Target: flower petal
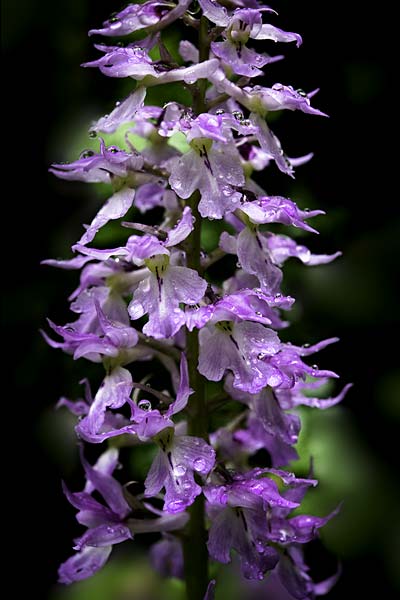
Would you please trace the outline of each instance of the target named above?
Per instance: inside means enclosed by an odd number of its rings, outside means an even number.
[[[112,546],[98,548],[92,547],[86,547],[81,551],[71,557],[61,565],[58,572],[59,578],[59,583],[68,584],[85,579],[92,576],[104,566],[107,561],[112,549]]]
[[[119,524],[111,524],[109,525],[103,524],[94,528],[88,529],[79,539],[75,540],[74,550],[82,550],[85,546],[98,547],[108,547],[127,540],[128,539],[133,539],[133,536],[130,530],[127,526]]]
[[[82,237],[77,243],[81,245],[85,245],[91,242],[94,238],[97,232],[110,220],[114,220],[124,216],[131,206],[132,206],[135,194],[135,190],[125,187],[109,198],[104,206],[100,210]]]
[[[130,507],[126,501],[123,492],[121,484],[109,474],[100,472],[91,466],[82,455],[82,461],[87,479],[91,482],[92,486],[100,493],[112,511],[121,518],[123,518],[131,511]]]
[[[160,449],[157,453],[149,470],[145,482],[145,497],[153,497],[157,495],[160,491],[164,485],[164,483],[168,476],[168,467],[167,460],[164,453]]]
[[[143,106],[146,93],[146,87],[140,86],[124,100],[117,104],[116,108],[109,114],[100,118],[91,128],[92,131],[103,132],[109,134],[114,132],[118,129],[120,125],[133,120],[137,111]]]

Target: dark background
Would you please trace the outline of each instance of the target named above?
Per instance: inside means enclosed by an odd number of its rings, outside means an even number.
[[[396,540],[400,530],[396,507],[396,460],[399,426],[399,381],[395,331],[398,310],[394,292],[399,230],[397,201],[398,141],[392,138],[398,101],[390,86],[390,13],[383,10],[367,11],[363,3],[273,2],[280,12],[279,27],[302,33],[305,42],[300,50],[286,46],[280,48],[288,57],[268,71],[267,85],[279,81],[308,90],[322,88],[312,104],[330,114],[330,120],[288,113],[275,126],[289,155],[295,156],[313,150],[316,156],[310,164],[298,169],[296,184],[288,181],[273,169],[266,174],[268,191],[303,199],[303,206],[323,207],[329,216],[318,222],[321,238],[309,242],[315,250],[331,252],[341,248],[345,258],[322,272],[289,267],[289,275],[305,310],[300,323],[294,324],[294,335],[304,339],[339,335],[342,343],[324,354],[325,364],[355,384],[334,427],[344,427],[362,461],[352,463],[353,446],[347,444],[353,498],[364,518],[357,528],[330,545],[344,560],[343,578],[328,598],[340,598],[351,589],[360,598],[368,593],[384,599],[394,596]],[[74,518],[60,491],[59,478],[73,476],[75,460],[69,449],[60,452],[62,431],[52,422],[50,408],[61,394],[71,392],[70,378],[77,378],[78,370],[69,358],[47,348],[37,333],[47,315],[59,323],[67,318],[66,297],[76,282],[75,276],[38,266],[41,259],[53,256],[68,256],[68,249],[81,233],[81,223],[93,215],[92,192],[83,185],[61,184],[46,173],[50,161],[64,159],[80,121],[86,125],[91,116],[104,114],[118,97],[121,83],[79,68],[80,63],[95,56],[85,32],[119,8],[118,2],[71,0],[63,3],[7,0],[3,2],[4,52],[7,83],[3,93],[3,145],[8,165],[3,169],[5,217],[3,221],[4,282],[3,313],[10,338],[5,347],[12,363],[3,372],[4,404],[11,412],[2,428],[9,436],[3,447],[3,461],[10,470],[7,497],[12,490],[12,506],[5,517],[12,525],[16,547],[10,554],[17,578],[41,599],[54,582],[57,565],[69,552]],[[366,475],[361,480],[357,471],[361,462]],[[395,151],[389,150],[387,139],[393,139]],[[51,451],[53,441],[58,453]]]

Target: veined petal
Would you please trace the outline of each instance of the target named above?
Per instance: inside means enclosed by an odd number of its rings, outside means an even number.
[[[169,296],[170,298],[186,304],[192,305],[197,303],[202,299],[207,288],[207,282],[197,274],[197,272],[186,267],[175,266],[171,266],[167,271],[164,277],[165,294]]]
[[[299,34],[282,30],[270,24],[264,24],[255,31],[250,34],[252,38],[260,40],[271,40],[275,42],[290,42],[295,41],[298,48],[302,43],[302,38]]]
[[[194,391],[190,388],[189,381],[188,366],[186,357],[184,353],[182,353],[180,363],[180,379],[179,388],[177,394],[176,399],[169,407],[165,414],[168,416],[178,413],[186,407],[189,397]]]
[[[200,354],[198,366],[199,372],[211,381],[220,381],[226,371],[236,360],[236,349],[234,345],[226,334],[214,328],[210,329],[205,327],[199,331]]]
[[[70,584],[76,581],[83,580],[93,575],[105,565],[112,550],[112,546],[102,547],[97,548],[88,546],[70,558],[61,565],[58,572],[59,578],[59,582],[65,584]]]
[[[213,467],[215,462],[215,450],[202,439],[192,436],[176,436],[174,441],[173,454],[174,461],[175,461],[179,464],[184,464],[189,468],[203,475],[208,474]]]
[[[74,550],[82,550],[85,546],[100,547],[108,547],[127,540],[128,539],[133,539],[133,536],[130,530],[127,526],[120,524],[112,524],[108,525],[104,524],[87,530],[79,539],[75,540]]]
[[[79,241],[77,243],[81,245],[85,245],[91,242],[94,238],[97,232],[110,220],[114,220],[124,216],[131,206],[132,206],[135,194],[134,190],[130,188],[123,188],[111,196],[99,211],[86,231]]]
[[[84,467],[87,479],[89,480],[93,486],[102,496],[112,511],[121,518],[124,518],[131,510],[125,499],[121,484],[109,474],[100,472],[91,466],[82,455],[82,463]]]
[[[275,294],[279,290],[282,279],[282,272],[272,262],[264,237],[257,232],[252,232],[249,228],[245,228],[239,234],[237,241],[237,252],[238,258],[242,267],[247,273],[255,275],[259,279],[261,288],[266,292],[270,294]]]
[[[113,408],[120,408],[128,399],[132,389],[132,377],[129,371],[121,367],[116,367],[110,374],[106,376],[96,395],[92,404],[90,407],[88,415],[81,421],[80,425],[85,424],[91,432],[98,433],[104,421],[105,416],[105,412],[108,407]]]
[[[164,453],[160,449],[157,453],[149,470],[145,482],[145,496],[149,497],[153,497],[157,495],[161,490],[168,475],[168,465],[166,457]]]
[[[179,157],[174,158],[169,161],[171,176],[170,174],[169,183],[178,196],[185,199],[189,198],[195,190],[199,188],[199,183],[203,175],[202,171],[204,168],[203,162],[198,153],[192,150],[187,153]]]
[[[215,0],[199,0],[199,3],[202,9],[204,16],[214,23],[219,26],[224,27],[229,23],[229,17],[226,8],[222,6]]]
[[[102,132],[110,134],[117,130],[120,125],[133,120],[138,110],[143,106],[146,93],[146,87],[140,86],[124,100],[118,104],[111,113],[100,118],[91,128],[92,131]]]
[[[168,233],[167,239],[165,242],[165,246],[168,247],[175,246],[185,240],[193,230],[194,224],[193,226],[194,220],[190,207],[186,206],[183,211],[181,219],[178,222]]]

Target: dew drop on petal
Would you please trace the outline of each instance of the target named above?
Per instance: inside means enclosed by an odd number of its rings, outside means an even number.
[[[172,512],[179,512],[185,508],[185,502],[182,500],[177,499],[172,501],[167,504],[167,509]]]
[[[193,468],[197,471],[199,472],[203,472],[206,467],[206,465],[205,460],[201,458],[196,458],[193,464]]]
[[[286,530],[284,529],[280,529],[279,532],[279,539],[281,542],[285,542],[287,539],[288,535]]]
[[[142,410],[146,411],[150,411],[152,407],[151,403],[149,400],[143,399],[138,402],[138,407]]]
[[[89,149],[82,151],[82,152],[79,157],[81,159],[89,158],[90,157],[94,156],[94,151],[93,151]]]
[[[174,474],[179,477],[184,475],[185,474],[187,469],[186,468],[184,465],[179,464],[174,467]]]

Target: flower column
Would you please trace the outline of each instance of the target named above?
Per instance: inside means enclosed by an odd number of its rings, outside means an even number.
[[[124,149],[100,139],[98,150],[85,150],[77,161],[53,165],[52,172],[60,178],[111,184],[112,193],[73,248],[76,255],[70,260],[47,260],[47,264],[66,269],[81,269],[80,286],[71,294],[71,308],[79,317],[63,327],[48,321],[58,340],[44,334],[50,345],[105,367],[103,380],[94,396],[87,381],[84,398],[74,402],[62,397],[59,403],[80,417],[75,429],[82,443],[110,445],[92,467],[81,453],[87,482],[81,492],[64,491],[70,503],[78,510],[77,521],[88,529],[75,543],[76,553],[59,567],[60,582],[69,583],[91,576],[105,564],[114,545],[148,532],[159,532],[162,538],[152,547],[151,560],[162,575],[185,578],[188,600],[212,598],[208,578],[208,559],[225,564],[236,552],[245,578],[279,580],[294,598],[311,598],[329,589],[335,578],[315,584],[309,576],[300,546],[315,538],[329,518],[290,513],[299,506],[307,489],[317,484],[315,478],[300,478],[282,469],[297,457],[296,446],[301,426],[297,405],[326,409],[343,399],[347,386],[334,398],[320,399],[315,391],[336,373],[306,364],[307,357],[336,341],[336,337],[304,347],[281,342],[277,332],[287,325],[281,311],[290,311],[295,299],[281,292],[283,263],[293,257],[310,266],[330,262],[340,254],[314,255],[306,246],[272,229],[275,223],[315,233],[307,220],[323,212],[302,210],[291,199],[268,195],[252,175],[272,163],[292,177],[295,167],[312,157],[288,158],[267,121],[271,110],[298,110],[309,114],[324,115],[310,105],[311,94],[278,83],[269,88],[251,83],[264,66],[279,59],[246,47],[253,40],[302,43],[300,36],[263,22],[267,8],[238,8],[235,0],[222,5],[214,0],[200,0],[200,9],[193,15],[186,0],[176,4],[152,1],[129,6],[89,33],[110,36],[141,35],[140,41],[96,46],[105,55],[83,66],[97,67],[109,77],[130,77],[138,82],[131,94],[92,126],[90,137],[113,134],[128,123]],[[113,439],[121,446],[152,444],[155,455],[141,488],[134,494],[113,475],[119,459]],[[108,248],[93,247],[98,232],[111,220],[123,218],[133,206],[136,215],[156,208],[162,216],[156,223],[123,222],[133,232],[120,247]],[[179,18],[198,32],[198,47],[183,39],[178,50],[185,64],[177,66],[163,42],[162,30]],[[193,94],[190,107],[171,101],[162,107],[145,104],[147,88],[179,81]],[[201,227],[205,219],[219,219],[223,229],[218,245],[208,256],[201,250]],[[159,390],[159,382],[151,375],[138,381],[135,362],[158,361],[171,377],[167,389]],[[210,282],[208,267],[231,254],[237,257],[236,269],[226,258],[226,280]],[[268,463],[253,462],[259,449],[270,458]],[[217,391],[207,399],[207,379]],[[225,423],[213,416],[222,406]],[[141,153],[133,145],[142,138]],[[160,364],[148,370],[159,373]]]

